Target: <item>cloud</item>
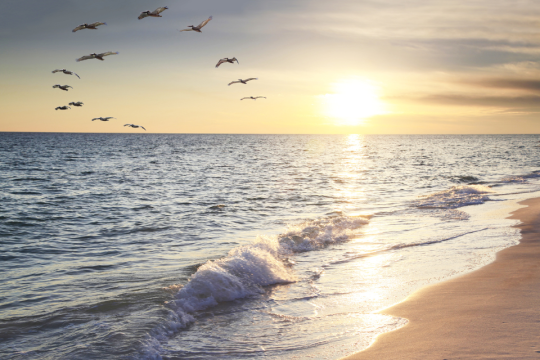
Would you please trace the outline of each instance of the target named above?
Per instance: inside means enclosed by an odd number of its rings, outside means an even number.
[[[508,89],[530,91],[536,92],[540,92],[540,79],[527,79],[505,78],[494,78],[492,79],[483,79],[475,81],[461,82],[464,84],[471,85],[488,88],[501,89]]]
[[[510,109],[521,112],[536,112],[540,111],[540,95],[510,96],[480,96],[472,95],[450,94],[434,94],[418,98],[415,100],[425,103],[456,106],[465,106],[488,107]]]

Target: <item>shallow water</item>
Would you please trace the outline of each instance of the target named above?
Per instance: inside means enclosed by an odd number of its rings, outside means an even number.
[[[520,234],[510,226],[516,221],[502,219],[520,200],[536,195],[540,173],[538,135],[422,136],[204,135],[0,133],[0,345],[0,357],[11,359],[75,359],[131,358],[198,359],[303,358],[334,359],[366,347],[376,334],[403,325],[406,321],[372,313],[403,299],[414,289],[476,268],[492,261],[495,251],[516,243]]]

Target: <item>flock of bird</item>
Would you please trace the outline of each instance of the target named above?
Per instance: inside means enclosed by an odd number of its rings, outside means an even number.
[[[107,51],[109,52],[97,53],[92,53],[76,59],[77,62],[93,59],[97,59],[103,61],[105,56],[116,55],[120,52]],[[149,11],[149,10],[141,12],[138,18],[140,20],[147,17],[162,17],[161,13],[169,8],[165,6],[166,7],[159,7],[153,11]],[[97,27],[103,25],[108,25],[104,22],[95,22],[90,24],[85,23],[75,27],[72,31],[73,33],[84,29],[97,30]],[[189,25],[187,29],[177,30],[181,32],[186,31],[193,31],[201,33],[201,29],[212,20],[212,15],[209,18],[203,21],[198,26]],[[217,68],[224,63],[229,63],[233,64],[236,61],[238,65],[239,63],[235,56],[232,58],[224,58],[219,60],[215,67]],[[80,79],[79,75],[71,71],[64,69],[57,69],[52,71],[52,73],[62,72],[63,74],[76,76]],[[231,82],[227,85],[229,86],[236,83],[247,84],[248,81],[257,80],[259,78],[248,78],[246,79],[240,79]],[[68,91],[68,88],[73,88],[70,86],[57,84],[52,87],[54,88],[58,88],[64,91]],[[111,119],[116,119],[113,117],[98,117],[91,120],[108,121]],[[239,100],[249,99],[254,100],[261,98],[267,99],[266,97],[260,96],[251,96],[249,97],[245,97]],[[139,128],[139,127],[146,131],[144,127],[140,125],[130,124],[125,124],[124,127]],[[67,110],[72,108],[69,106],[65,105],[56,107],[55,110]],[[68,104],[77,107],[81,107],[84,103],[79,101],[77,102],[71,102]]]

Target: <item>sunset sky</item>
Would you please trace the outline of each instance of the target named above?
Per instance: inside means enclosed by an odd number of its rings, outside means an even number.
[[[149,132],[168,133],[413,134],[539,133],[540,129],[540,1],[441,0],[437,1],[395,0],[350,1],[288,0],[159,0],[69,0],[3,0],[0,15],[0,131],[111,132],[140,132],[144,130],[122,127],[127,123],[143,125]],[[79,62],[74,60],[91,52],[119,51],[119,55]],[[155,9],[160,6],[169,6],[161,18],[136,19],[140,12]],[[176,31],[197,24],[210,16],[214,17],[200,33]],[[81,23],[107,22],[96,30],[70,31]],[[64,111],[54,109],[73,101],[83,101],[85,106]],[[215,64],[222,57],[237,57],[241,64],[224,64],[216,69]],[[82,79],[50,71],[61,67],[76,72]],[[227,86],[230,81],[257,76],[258,81]],[[51,88],[56,84],[73,86],[68,92]],[[239,101],[244,96],[266,96],[267,99]],[[90,121],[99,116],[117,118],[108,122]]]

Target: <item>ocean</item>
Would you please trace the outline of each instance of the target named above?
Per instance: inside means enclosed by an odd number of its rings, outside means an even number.
[[[408,320],[380,314],[376,311],[397,303],[421,287],[470,272],[494,260],[496,251],[519,243],[519,231],[511,227],[517,220],[504,219],[523,199],[540,196],[540,135],[367,135],[245,135],[0,133],[0,359],[336,359],[367,347],[378,334],[403,326]]]

